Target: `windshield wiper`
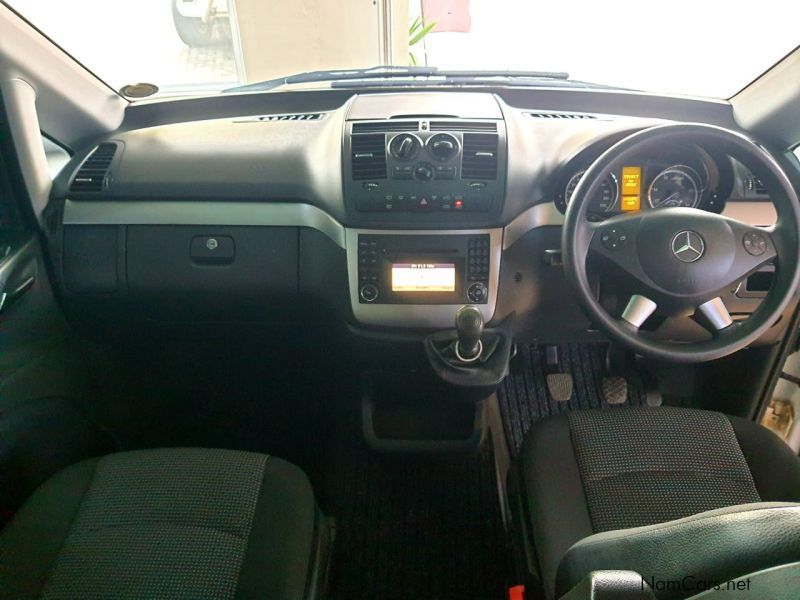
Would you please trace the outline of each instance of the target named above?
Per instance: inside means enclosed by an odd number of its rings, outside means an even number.
[[[366,69],[340,70],[325,70],[313,71],[247,84],[224,90],[225,93],[232,92],[265,91],[286,85],[314,82],[340,82],[385,79],[400,79],[407,80],[417,78],[445,81],[452,80],[460,83],[465,77],[474,83],[486,79],[510,80],[518,78],[531,79],[568,80],[570,76],[564,72],[530,71],[486,70],[471,71],[467,70],[452,70],[440,71],[437,67],[421,66],[378,66]]]
[[[416,66],[403,67],[383,66],[364,69],[334,70],[320,70],[306,72],[243,85],[224,90],[226,92],[264,91],[285,85],[314,82],[339,81],[362,79],[374,79],[398,77],[431,76],[437,72],[436,67]]]

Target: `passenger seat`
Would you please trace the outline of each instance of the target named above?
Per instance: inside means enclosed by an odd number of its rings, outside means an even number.
[[[83,461],[60,471],[34,492],[0,535],[0,598],[191,598],[195,599],[254,598],[299,599],[319,597],[324,583],[331,529],[317,506],[310,483],[302,471],[288,462],[261,454],[238,451],[195,448],[176,448],[125,452]]]

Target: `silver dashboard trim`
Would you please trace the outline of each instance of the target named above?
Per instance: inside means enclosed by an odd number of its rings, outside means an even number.
[[[515,242],[531,230],[541,227],[550,226],[561,226],[564,222],[564,217],[556,207],[554,202],[545,202],[532,206],[524,211],[510,222],[504,229],[503,246],[503,251],[512,246]]]
[[[322,210],[309,204],[293,203],[228,202],[132,201],[75,201],[66,199],[63,220],[64,225],[186,225],[209,226],[264,226],[309,227],[322,232],[341,248],[345,248],[345,227]]]
[[[346,236],[348,277],[352,312],[357,321],[365,325],[404,328],[433,328],[442,329],[453,328],[456,310],[469,302],[466,298],[459,304],[418,304],[414,305],[394,304],[363,304],[359,302],[358,261],[358,235],[363,234],[400,236],[405,235],[466,235],[489,234],[490,240],[489,294],[486,304],[477,305],[487,323],[492,319],[496,308],[502,248],[503,230],[499,228],[493,229],[449,230],[383,230],[346,228]]]

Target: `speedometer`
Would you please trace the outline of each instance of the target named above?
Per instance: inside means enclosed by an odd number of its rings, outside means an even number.
[[[618,198],[618,188],[617,181],[612,173],[602,183],[600,189],[591,200],[589,208],[589,212],[599,213],[612,211],[616,205]],[[586,170],[582,170],[575,173],[569,180],[565,189],[565,203],[568,205],[577,186]]]
[[[655,177],[650,185],[648,192],[648,202],[652,208],[682,207],[695,208],[699,203],[701,192],[701,180],[697,172],[690,167],[683,165],[675,165],[664,170]]]

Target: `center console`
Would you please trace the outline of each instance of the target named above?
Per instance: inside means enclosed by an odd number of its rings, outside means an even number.
[[[358,260],[359,304],[456,304],[460,303],[487,304],[489,294],[490,234],[454,235],[449,236],[366,234],[358,234]]]
[[[465,304],[477,307],[486,323],[492,319],[496,302],[503,231],[496,224],[504,203],[507,165],[505,123],[496,101],[491,96],[464,94],[450,96],[417,94],[414,106],[423,112],[409,112],[404,99],[392,94],[359,97],[349,111],[343,134],[343,190],[349,223],[346,238],[351,305],[355,319],[364,325],[411,328],[451,328],[456,310]]]
[[[413,230],[395,231],[347,229],[346,238],[351,304],[354,316],[362,324],[378,326],[432,328],[452,327],[454,312],[462,305],[469,304],[477,307],[487,322],[491,320],[495,308],[499,275],[502,235],[502,229],[468,230]]]

